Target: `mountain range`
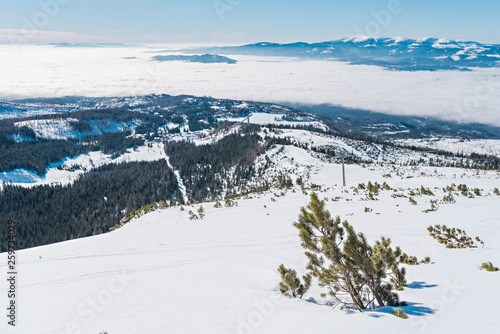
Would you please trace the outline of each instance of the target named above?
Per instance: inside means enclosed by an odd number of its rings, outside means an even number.
[[[403,71],[468,70],[472,68],[481,68],[498,67],[500,60],[500,45],[494,44],[484,44],[476,42],[451,40],[440,38],[421,38],[417,39],[395,38],[376,38],[360,36],[350,38],[316,43],[295,42],[287,44],[264,42],[239,46],[207,47],[192,49],[184,49],[183,52],[197,52],[214,53],[230,55],[245,55],[295,57],[307,59],[342,61],[354,64],[379,66],[390,69]]]

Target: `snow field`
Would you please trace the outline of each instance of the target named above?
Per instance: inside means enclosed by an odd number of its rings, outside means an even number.
[[[270,193],[239,201],[238,207],[215,209],[211,203],[202,204],[206,211],[205,220],[189,221],[187,212],[197,206],[181,211],[176,207],[150,213],[112,233],[19,251],[19,321],[17,329],[8,328],[5,321],[0,323],[1,333],[98,333],[105,330],[110,334],[121,333],[328,333],[336,332],[379,333],[493,333],[500,324],[496,309],[498,290],[498,273],[490,273],[480,269],[481,262],[500,263],[500,219],[497,212],[500,197],[491,195],[469,199],[458,195],[456,204],[442,204],[437,212],[425,213],[421,211],[430,208],[429,200],[444,196],[440,188],[454,182],[484,189],[484,196],[500,185],[497,172],[486,172],[478,177],[472,173],[457,181],[452,177],[457,171],[451,168],[436,168],[441,178],[435,178],[433,168],[423,175],[417,170],[414,178],[383,178],[384,170],[347,166],[348,188],[334,187],[342,182],[340,165],[322,162],[301,149],[286,146],[284,153],[297,164],[314,166],[309,181],[323,186],[319,198],[331,198],[325,203],[331,213],[349,221],[357,231],[365,233],[371,243],[383,236],[389,237],[407,253],[422,258],[430,256],[433,263],[407,267],[408,288],[398,294],[410,305],[403,308],[411,319],[403,320],[393,316],[391,307],[361,313],[329,308],[326,303],[331,300],[319,298],[322,290],[314,282],[311,290],[300,300],[289,300],[279,293],[277,267],[282,263],[304,275],[306,262],[297,232],[292,224],[297,218],[300,208],[310,200],[299,188],[278,197]],[[480,236],[486,248],[456,250],[447,249],[429,236],[426,227],[435,224],[444,224],[465,229],[471,237]],[[416,196],[417,205],[411,205],[406,198],[392,198],[393,191],[381,191],[377,201],[362,201],[363,195],[354,195],[351,186],[369,182],[386,182],[393,188],[429,187],[437,196]],[[6,254],[0,254],[0,271],[5,271]],[[6,293],[6,284],[2,279],[0,296]],[[373,212],[365,214],[364,207],[372,208]],[[330,199],[339,196],[340,200],[336,202]]]

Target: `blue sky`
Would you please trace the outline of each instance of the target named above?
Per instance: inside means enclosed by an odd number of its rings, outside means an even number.
[[[33,0],[11,1],[0,0],[0,41],[5,41],[6,35],[18,33],[24,29],[39,31],[30,37],[30,42],[144,42],[228,42],[232,43],[266,41],[281,42],[330,40],[359,34],[394,37],[439,37],[495,43],[500,43],[500,0],[486,0],[463,1],[455,0],[341,0],[314,0],[304,1],[282,0],[153,0]]]

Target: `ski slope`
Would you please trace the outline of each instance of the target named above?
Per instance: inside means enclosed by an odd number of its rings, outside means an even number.
[[[203,203],[207,216],[202,220],[189,220],[188,211],[199,207],[171,208],[150,213],[111,233],[19,251],[18,320],[16,329],[6,325],[5,319],[0,322],[0,333],[47,334],[78,333],[97,334],[105,330],[110,334],[207,333],[211,334],[272,333],[495,333],[500,325],[497,311],[500,272],[492,273],[480,269],[481,263],[487,261],[500,266],[500,219],[498,212],[500,197],[492,194],[492,189],[500,186],[500,174],[496,172],[479,172],[449,168],[401,167],[405,173],[384,177],[388,172],[378,164],[367,168],[357,165],[347,165],[348,187],[341,188],[341,166],[317,159],[305,150],[288,146],[272,157],[279,168],[284,156],[288,158],[289,169],[306,172],[306,182],[321,185],[320,198],[330,198],[325,204],[331,213],[349,221],[358,232],[364,232],[371,243],[383,236],[389,237],[407,253],[422,258],[430,256],[433,263],[407,267],[408,288],[398,294],[409,304],[403,308],[410,318],[406,321],[393,316],[391,307],[361,312],[333,309],[325,304],[332,300],[319,297],[322,290],[313,280],[313,288],[300,300],[287,299],[280,294],[278,266],[282,263],[304,275],[306,262],[297,232],[292,224],[309,198],[296,186],[282,196],[279,190],[238,200],[238,207],[213,208],[213,203]],[[444,224],[465,229],[470,236],[479,236],[486,243],[484,248],[455,250],[447,249],[429,236],[425,228],[434,224]],[[382,191],[377,201],[366,201],[363,193],[354,194],[352,187],[369,181],[386,182],[401,193],[422,185],[431,189],[436,196],[416,196],[417,205],[411,205],[406,198],[392,198],[393,191]],[[436,212],[422,213],[430,207],[429,200],[444,197],[441,188],[453,183],[484,189],[483,194],[472,199],[456,195],[456,204],[443,204]],[[6,272],[6,253],[0,255],[0,272]],[[0,280],[0,296],[6,296],[7,281]],[[370,213],[364,213],[365,206],[374,210]]]

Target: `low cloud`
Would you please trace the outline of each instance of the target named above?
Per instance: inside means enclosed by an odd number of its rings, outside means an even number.
[[[403,115],[432,116],[454,121],[487,123],[500,126],[500,68],[478,69],[471,71],[429,71],[409,72],[393,71],[374,66],[354,65],[330,61],[306,61],[290,58],[244,56],[230,56],[239,61],[237,65],[172,62],[151,62],[152,53],[145,53],[159,48],[112,48],[108,49],[76,48],[55,48],[47,46],[22,45],[18,46],[0,45],[0,62],[4,64],[0,81],[0,98],[41,97],[75,95],[98,96],[122,96],[156,94],[184,94],[269,102],[317,104],[326,103]]]

